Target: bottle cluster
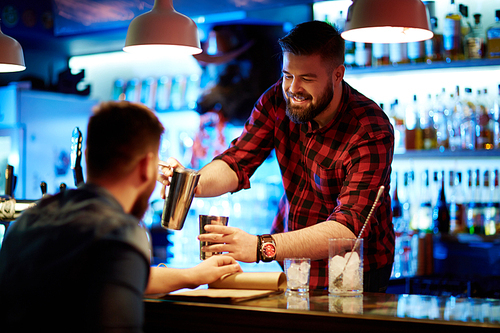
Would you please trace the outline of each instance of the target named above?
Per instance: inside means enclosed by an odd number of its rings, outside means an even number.
[[[429,94],[425,100],[419,100],[415,94],[412,102],[405,105],[400,104],[396,99],[386,111],[395,129],[395,152],[400,153],[410,150],[428,150],[437,149],[442,152],[446,150],[454,151],[461,150],[483,150],[500,149],[500,84],[496,95],[491,94],[485,89],[474,91],[470,88],[465,88],[462,94],[458,85],[453,93],[447,93],[444,88],[441,93],[435,95]],[[385,108],[383,103],[380,107]]]
[[[490,58],[488,59],[500,58],[500,9],[493,13],[489,12],[483,15],[494,15],[495,23],[488,27],[483,27],[481,20],[483,14],[477,13],[469,14],[468,6],[455,3],[455,0],[451,0],[449,7],[445,15],[441,17],[434,16],[430,17],[431,28],[434,33],[434,37],[426,41],[406,43],[394,43],[390,44],[378,43],[365,43],[346,41],[345,64],[349,67],[374,67],[388,65],[395,65],[410,63],[431,63],[444,61],[449,63],[458,60],[477,59]],[[334,23],[338,29],[343,30],[345,22],[342,16]]]
[[[425,169],[420,175],[420,181],[415,181],[415,173],[411,171],[404,173],[402,184],[398,184],[396,173],[392,203],[394,228],[396,233],[395,256],[392,277],[396,278],[432,274],[433,270],[433,245],[432,234],[466,234],[490,236],[500,234],[500,196],[499,169],[490,170],[468,169],[469,170],[449,171],[447,176],[444,171],[431,173]]]
[[[488,169],[482,170],[478,168],[458,171],[449,171],[447,176],[444,171],[439,172],[435,171],[431,174],[428,169],[422,172],[420,182],[416,181],[413,171],[405,172],[402,186],[397,184],[397,177],[392,199],[394,228],[397,233],[423,232],[438,234],[455,234],[464,233],[482,235],[491,235],[500,234],[500,198],[499,169],[490,170]],[[401,195],[398,191],[404,193],[404,199],[400,199]]]

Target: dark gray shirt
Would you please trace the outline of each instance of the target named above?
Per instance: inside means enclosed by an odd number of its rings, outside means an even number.
[[[34,207],[24,212],[19,219],[10,226],[0,251],[0,321],[3,331],[38,331],[44,327],[52,331],[83,332],[111,331],[116,332],[136,332],[142,330],[143,314],[142,298],[149,276],[149,245],[146,232],[135,217],[125,213],[119,203],[104,188],[87,184],[75,190],[70,190],[42,200]]]

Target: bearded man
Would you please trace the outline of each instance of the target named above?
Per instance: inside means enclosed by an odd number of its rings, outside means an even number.
[[[216,280],[225,274],[242,271],[234,259],[228,256],[215,256],[190,269],[150,267],[150,247],[146,231],[139,223],[148,207],[148,200],[155,187],[158,171],[158,149],[164,128],[152,111],[141,105],[127,102],[108,102],[98,106],[89,120],[86,143],[87,183],[79,185],[78,189],[67,190],[43,199],[34,207],[27,210],[9,227],[0,252],[0,321],[4,332],[30,332],[44,329],[53,332],[141,332],[143,321],[143,293],[163,293],[182,288],[193,288]]]
[[[255,105],[241,135],[233,141],[228,149],[200,170],[201,176],[196,192],[198,196],[217,196],[227,192],[234,192],[250,187],[250,177],[274,149],[279,164],[285,191],[270,235],[251,235],[238,228],[208,225],[205,229],[208,233],[199,236],[199,240],[213,242],[204,250],[225,252],[237,260],[245,262],[281,260],[290,257],[311,257],[310,289],[324,289],[328,288],[328,240],[332,238],[357,238],[376,197],[379,188],[383,185],[385,189],[364,232],[364,291],[386,292],[393,265],[395,237],[393,228],[389,189],[394,140],[394,132],[389,120],[377,104],[354,89],[344,81],[344,42],[335,28],[325,22],[313,21],[299,24],[279,41],[283,55],[282,77],[262,95]],[[165,167],[158,180],[166,186],[173,171]],[[180,163],[172,157],[166,162],[175,168]]]

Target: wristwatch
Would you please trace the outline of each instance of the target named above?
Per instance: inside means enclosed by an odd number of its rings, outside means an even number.
[[[264,262],[270,262],[274,260],[276,256],[276,247],[275,242],[272,236],[268,234],[264,234],[266,235],[261,235],[259,236],[260,242],[260,247],[259,245],[260,251],[260,259]]]

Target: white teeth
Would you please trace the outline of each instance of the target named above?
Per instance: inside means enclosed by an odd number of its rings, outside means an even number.
[[[306,100],[305,99],[305,98],[301,96],[294,96],[294,99],[300,101]]]

